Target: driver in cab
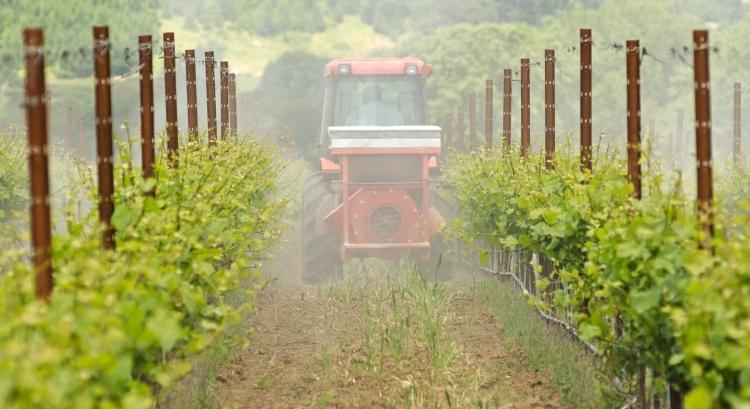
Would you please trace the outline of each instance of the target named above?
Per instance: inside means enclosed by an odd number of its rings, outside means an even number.
[[[363,90],[361,102],[359,110],[351,112],[346,118],[346,124],[349,126],[395,126],[404,125],[404,119],[398,109],[383,101],[379,87],[374,85],[370,85]]]

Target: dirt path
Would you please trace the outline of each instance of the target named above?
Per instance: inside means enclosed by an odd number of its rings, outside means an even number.
[[[545,376],[528,369],[521,352],[505,343],[494,318],[470,287],[438,288],[413,277],[380,279],[364,277],[325,288],[309,287],[277,282],[270,285],[258,295],[255,314],[251,318],[252,334],[246,349],[239,350],[219,372],[217,395],[225,408],[406,408],[444,407],[513,408],[561,408],[557,393]]]

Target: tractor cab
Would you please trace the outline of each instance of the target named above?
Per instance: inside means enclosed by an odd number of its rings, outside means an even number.
[[[411,126],[428,125],[425,79],[432,73],[432,67],[417,59],[362,59],[350,60],[343,59],[331,61],[327,64],[325,70],[327,81],[320,144],[322,157],[330,157],[330,144],[328,128],[332,126]]]
[[[431,204],[429,174],[440,153],[441,128],[429,124],[426,100],[426,79],[432,72],[431,66],[415,58],[393,59],[341,59],[332,61],[324,67],[327,81],[320,141],[320,170],[305,178],[303,198],[304,279],[308,282],[319,282],[341,271],[343,262],[355,257],[399,258],[410,254],[428,262],[434,254],[433,238],[438,232],[443,217]]]

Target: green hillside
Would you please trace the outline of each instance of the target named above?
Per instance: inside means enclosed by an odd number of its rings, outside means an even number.
[[[230,61],[232,71],[236,72],[243,79],[237,83],[241,91],[250,91],[257,87],[266,67],[269,63],[277,60],[286,53],[302,52],[328,59],[344,56],[361,57],[371,55],[375,53],[386,54],[395,47],[395,41],[374,31],[373,27],[365,23],[357,16],[346,16],[323,31],[312,33],[308,32],[294,31],[268,36],[264,36],[240,29],[231,24],[227,24],[219,28],[195,27],[190,25],[185,17],[162,18],[161,31],[174,31],[179,49],[194,48],[201,50],[214,50],[220,58]]]

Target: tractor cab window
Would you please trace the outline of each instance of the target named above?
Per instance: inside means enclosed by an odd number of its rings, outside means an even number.
[[[416,77],[392,76],[352,76],[350,77],[339,77],[335,87],[334,112],[333,124],[339,126],[382,126],[419,125],[421,121],[421,94],[420,79]]]

